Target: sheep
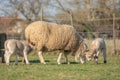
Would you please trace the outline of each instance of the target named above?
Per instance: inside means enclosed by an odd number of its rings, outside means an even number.
[[[106,60],[106,46],[105,42],[103,38],[95,38],[97,39],[93,40],[90,46],[90,48],[88,52],[86,52],[86,58],[89,62],[92,58],[93,56],[94,58],[95,63],[98,63],[98,56],[101,50],[102,54],[103,52],[104,63],[108,62]]]
[[[81,62],[82,64],[86,62],[86,58],[85,55],[87,54],[84,54],[88,51],[88,47],[84,40],[83,40],[78,44],[80,44],[78,50],[79,51],[75,54],[71,54],[74,56],[75,56],[75,62]],[[60,60],[62,55],[64,53],[64,55],[66,58],[66,63],[67,61],[69,65],[69,62],[67,56],[69,53],[65,52],[62,52],[62,53],[60,53],[57,60],[58,64],[60,64]]]
[[[22,61],[24,64],[24,60],[26,64],[29,64],[29,62],[27,58],[27,54],[28,54],[32,51],[32,47],[25,41],[12,39],[7,39],[9,40],[6,40],[4,45],[5,49],[5,54],[4,55],[6,64],[9,65],[9,60],[11,55],[16,55],[15,65],[16,64],[18,64],[18,60],[19,56],[23,57]]]
[[[62,56],[62,52],[67,52],[65,55],[66,59],[66,61],[69,65],[69,62],[67,58],[67,55],[70,53],[74,54],[75,56],[75,54],[80,52],[79,49],[80,44],[82,40],[83,40],[79,34],[75,29],[75,28],[69,25],[61,25],[54,23],[47,22],[43,21],[36,21],[32,23],[27,26],[25,30],[25,37],[28,42],[29,43],[38,50],[38,55],[41,63],[46,64],[42,55],[43,50],[44,51],[48,51],[59,50],[61,51],[60,56],[61,54]],[[58,64],[60,64],[60,59],[61,57],[59,56],[57,60]]]

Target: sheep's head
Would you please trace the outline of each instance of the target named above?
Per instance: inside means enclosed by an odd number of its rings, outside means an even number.
[[[84,53],[86,54],[86,57],[87,61],[91,61],[91,60],[93,56],[92,54],[91,56],[91,52],[87,51],[89,52]]]
[[[30,48],[35,50],[35,44],[34,44],[30,42],[29,44],[28,42],[28,44]]]

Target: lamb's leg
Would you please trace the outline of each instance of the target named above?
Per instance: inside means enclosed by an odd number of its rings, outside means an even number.
[[[22,64],[26,64],[25,59],[23,56],[22,60]]]
[[[100,52],[101,51],[96,51],[98,52],[94,55],[94,59],[95,63],[98,63],[98,56]]]
[[[43,51],[39,51],[38,54],[40,60],[42,64],[46,64],[43,57],[42,52]]]
[[[16,56],[15,65],[19,64],[18,63],[19,57],[16,53]]]
[[[58,64],[62,64],[61,63],[62,52],[60,53],[59,54],[57,61]]]
[[[6,65],[9,65],[9,60],[11,55],[8,53],[6,53],[4,54]]]
[[[107,63],[106,56],[106,49],[107,48],[103,49],[103,53],[104,63]]]
[[[25,63],[28,64],[29,64],[29,62],[27,56],[27,52],[25,50],[23,54],[24,54]]]
[[[64,53],[64,54],[66,61],[67,64],[71,64],[70,63],[68,59],[68,53]]]

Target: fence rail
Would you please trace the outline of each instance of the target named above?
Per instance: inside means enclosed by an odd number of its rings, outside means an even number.
[[[93,30],[89,31],[91,30],[84,32],[79,32],[81,36],[83,36],[85,38],[92,38],[99,37],[110,38],[110,39],[112,38],[114,42],[114,48],[117,46],[115,38],[116,39],[120,39],[120,22],[119,24],[120,20],[120,17],[115,17],[115,14],[112,15],[114,16],[110,18],[94,19],[85,19],[86,22],[84,22],[85,24],[90,23],[92,23],[92,28],[96,27],[97,29],[105,27],[107,27],[105,31],[104,29],[100,29],[103,31],[96,32],[92,32],[90,31],[95,31],[97,30]],[[72,13],[68,14],[64,14],[62,15],[66,17],[61,18],[60,17],[58,18],[57,18],[53,17],[55,18],[49,17],[44,17],[44,15],[41,9],[41,15],[42,13],[41,17],[41,21],[45,19],[47,21],[55,22],[60,24],[63,23],[64,23],[75,26],[77,27],[75,28],[80,27],[81,30],[82,27],[80,26],[80,22],[82,22],[82,21],[78,19],[76,20],[73,19],[73,15]],[[9,39],[13,38],[18,39],[22,40],[20,39],[25,39],[24,36],[24,34],[18,35],[13,35],[7,34],[7,38]],[[87,29],[85,26],[83,27],[86,29]],[[110,26],[111,29],[109,29]],[[107,31],[108,29],[110,30],[108,31]]]

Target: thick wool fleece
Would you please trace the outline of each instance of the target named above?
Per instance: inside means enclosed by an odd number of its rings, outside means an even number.
[[[29,43],[30,43],[34,46],[39,50],[43,50],[42,51],[45,49],[46,51],[46,49],[50,51],[51,50],[65,50],[74,52],[78,51],[75,49],[78,49],[79,45],[79,42],[83,39],[81,39],[79,34],[77,32],[72,26],[68,25],[60,25],[53,23],[46,22],[42,21],[38,21],[34,22],[27,26],[27,28],[25,30],[25,36]]]

